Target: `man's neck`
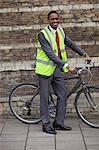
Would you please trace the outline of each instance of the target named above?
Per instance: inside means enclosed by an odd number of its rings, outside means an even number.
[[[53,32],[51,33],[55,33],[57,29],[52,28],[49,24],[49,29]]]

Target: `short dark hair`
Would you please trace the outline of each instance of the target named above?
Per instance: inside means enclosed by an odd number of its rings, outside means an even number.
[[[52,13],[56,13],[59,17],[59,13],[56,11],[53,10],[49,12],[48,15],[48,20],[50,16]]]

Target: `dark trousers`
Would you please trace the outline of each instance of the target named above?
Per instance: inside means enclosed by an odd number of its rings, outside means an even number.
[[[57,67],[54,73],[51,77],[47,77],[39,75],[40,91],[40,112],[43,125],[44,124],[50,122],[50,118],[48,106],[48,102],[50,89],[50,83],[52,86],[54,91],[56,96],[57,96],[57,102],[56,111],[56,115],[55,120],[56,120],[58,124],[64,124],[64,119],[66,111],[67,97],[67,95],[64,83],[64,72],[63,72]]]

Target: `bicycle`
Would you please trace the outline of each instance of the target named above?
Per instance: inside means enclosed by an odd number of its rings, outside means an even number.
[[[86,77],[84,79],[85,74],[89,74],[89,79],[91,82],[92,74],[90,70],[91,66],[89,66],[88,64],[83,67],[78,69],[76,75],[65,80],[72,79],[77,79],[77,83],[74,86],[69,92],[67,96],[68,99],[75,91],[77,91],[74,102],[74,104],[76,111],[77,114],[82,121],[88,125],[95,128],[99,128],[99,87],[93,86],[90,85],[89,82],[85,81]],[[9,96],[9,104],[11,111],[16,118],[21,121],[25,123],[32,124],[37,123],[41,121],[40,116],[40,103],[39,98],[40,100],[39,91],[39,85],[34,84],[30,83],[24,83],[17,85],[11,92]],[[56,106],[53,97],[52,93],[50,93],[49,100],[49,107],[50,115],[51,117],[55,117],[56,111]],[[79,91],[76,90],[79,89]]]

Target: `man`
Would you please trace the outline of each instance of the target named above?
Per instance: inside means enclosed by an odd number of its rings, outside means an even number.
[[[38,35],[38,45],[36,61],[36,73],[38,74],[40,86],[40,110],[43,127],[42,130],[47,133],[52,134],[56,134],[56,131],[54,130],[70,130],[73,128],[64,125],[64,119],[66,111],[66,105],[67,101],[66,94],[66,90],[64,84],[64,73],[68,72],[67,54],[66,53],[65,46],[67,46],[80,55],[85,57],[86,60],[90,60],[90,58],[87,53],[79,47],[66,35],[65,34],[62,27],[60,26],[59,21],[59,15],[57,11],[52,11],[48,13],[48,17],[49,25],[42,30],[40,32]],[[57,101],[56,114],[55,121],[53,122],[53,126],[51,126],[50,119],[50,117],[48,107],[48,100],[49,96],[50,84],[51,84],[55,93],[57,97]]]

